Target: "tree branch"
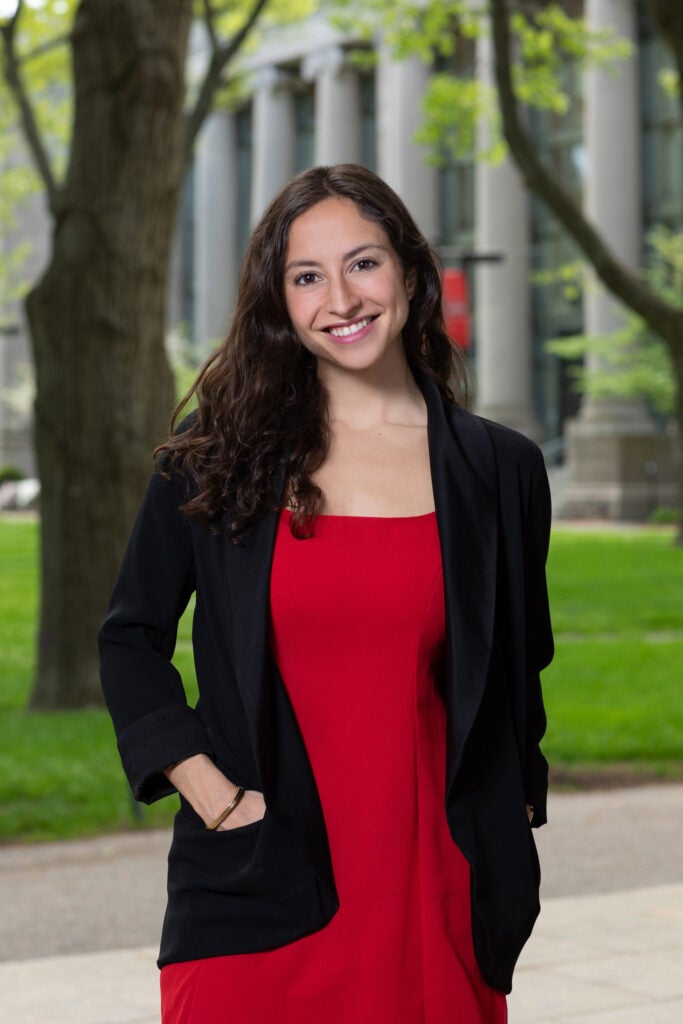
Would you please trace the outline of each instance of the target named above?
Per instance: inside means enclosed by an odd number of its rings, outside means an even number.
[[[194,108],[187,116],[185,138],[185,160],[189,163],[197,135],[211,109],[215,95],[222,82],[223,71],[232,58],[236,55],[270,0],[255,0],[251,10],[240,30],[225,44],[221,46],[216,44],[215,26],[213,22],[214,10],[211,3],[206,1],[206,18],[212,44],[212,54]]]
[[[215,52],[219,45],[215,28],[215,12],[211,0],[204,0],[204,18],[211,43],[212,51]]]
[[[15,32],[23,7],[23,0],[18,0],[17,9],[11,19],[0,27],[5,55],[3,73],[8,86],[18,106],[24,137],[34,162],[46,189],[50,211],[55,215],[58,203],[58,188],[51,166],[22,77],[15,47]]]
[[[667,341],[672,350],[680,350],[683,325],[683,312],[668,304],[639,277],[622,264],[568,193],[538,157],[535,146],[522,123],[512,85],[511,56],[508,0],[490,0],[490,12],[495,60],[495,75],[505,137],[513,157],[530,189],[547,205],[585,254],[606,288],[638,314]]]
[[[70,32],[52,38],[37,46],[33,49],[23,54],[20,63],[25,64],[30,61],[40,57],[49,52],[62,46],[70,43],[72,39],[72,33]]]

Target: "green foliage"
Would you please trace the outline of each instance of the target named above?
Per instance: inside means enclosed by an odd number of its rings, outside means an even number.
[[[653,524],[659,524],[663,525],[676,524],[680,521],[680,513],[678,509],[668,506],[658,506],[649,517],[649,522]]]
[[[17,55],[21,63],[26,86],[30,93],[40,132],[52,159],[55,175],[59,180],[64,171],[72,117],[71,68],[68,38],[72,28],[78,0],[42,0],[23,6],[17,36]],[[2,89],[7,99],[7,106],[14,111],[15,105],[3,80]]]
[[[316,0],[270,0],[264,9],[261,24],[262,31],[267,31],[269,27],[295,23],[315,13],[319,6]],[[244,0],[213,0],[212,5],[215,16],[215,29],[221,40],[230,39],[241,29],[252,8],[254,2],[248,3]],[[199,21],[204,21],[206,10],[206,0],[194,0],[194,17]]]
[[[379,33],[396,59],[401,60],[411,56],[417,56],[430,64],[435,56],[450,57],[454,54],[456,29],[472,37],[477,33],[482,12],[465,0],[393,0],[335,0],[321,5],[331,23],[341,31],[350,34],[355,38],[370,41]]]
[[[507,151],[500,132],[500,117],[495,89],[477,81],[457,79],[449,72],[439,72],[431,77],[424,102],[425,120],[415,136],[416,141],[427,148],[430,162],[439,165],[445,164],[450,156],[459,159],[471,158],[473,154],[494,164],[501,163]],[[483,120],[492,126],[488,134],[491,140],[490,144],[481,144],[485,134],[478,132],[478,126]]]
[[[653,228],[647,236],[648,250],[645,264],[647,277],[652,285],[673,307],[683,309],[683,233],[677,233],[662,225]]]
[[[566,62],[577,62],[586,67],[600,67],[611,70],[616,62],[631,55],[633,46],[610,31],[591,29],[585,19],[569,17],[557,2],[535,8],[534,14],[514,13],[510,19],[519,55],[512,69],[517,99],[535,109],[549,110],[560,116],[568,111],[570,99],[564,84]],[[369,41],[379,32],[396,59],[416,57],[426,63],[457,64],[457,46],[489,31],[487,4],[456,0],[339,0],[323,5],[334,25]],[[472,157],[498,162],[505,156],[506,146],[502,138],[495,89],[471,75],[450,67],[432,76],[423,100],[424,122],[415,139],[427,148],[434,163],[443,163],[446,159]]]
[[[11,464],[0,466],[0,484],[9,481],[14,482],[19,481],[25,478],[25,474],[21,468],[15,465]]]
[[[562,75],[563,65],[568,61],[580,62],[584,67],[601,67],[607,70],[614,70],[616,62],[631,56],[634,47],[628,40],[617,38],[611,30],[592,30],[584,18],[574,18],[566,14],[559,4],[552,3],[528,16],[521,12],[515,12],[511,19],[511,26],[518,40],[520,58],[515,65],[515,90],[520,101],[537,109],[547,109],[561,115],[569,110],[570,97],[563,88]]]
[[[597,398],[642,396],[660,415],[672,415],[675,409],[676,385],[671,355],[663,340],[636,313],[620,307],[623,328],[603,336],[581,335],[550,340],[546,346],[549,351],[563,359],[575,360],[594,354],[589,373],[583,366],[571,367],[576,389]],[[683,236],[659,225],[648,234],[648,253],[643,274],[653,288],[675,308],[683,308]],[[556,272],[545,272],[543,276],[536,275],[536,283],[551,284],[559,282],[573,288],[585,269],[579,262]]]
[[[643,328],[643,321],[629,311],[622,311],[625,321],[623,329],[604,336],[579,336],[557,339],[547,343],[547,350],[563,359],[573,360],[591,354],[598,357],[597,362],[591,364],[589,372],[583,365],[570,368],[576,390],[596,398],[617,397],[621,398],[640,397],[646,400],[656,412],[665,416],[673,414],[675,405],[675,382],[671,357],[666,346],[659,336]]]
[[[583,292],[587,270],[585,263],[578,259],[562,264],[558,267],[535,271],[530,274],[531,283],[538,287],[553,287],[558,286],[561,290],[563,296],[567,302],[573,302],[578,300]]]
[[[58,180],[64,173],[72,110],[69,49],[65,37],[71,31],[77,0],[41,0],[23,6],[16,35],[16,49],[25,86],[30,93],[36,121],[52,164],[53,172]],[[22,298],[27,288],[25,266],[30,250],[29,244],[17,236],[15,230],[24,205],[43,190],[43,184],[26,149],[19,122],[17,107],[4,75],[0,75],[0,230],[6,241],[0,256],[0,319],[11,320],[13,305]],[[0,61],[4,69],[6,55],[0,42]]]
[[[269,0],[262,12],[259,20],[240,47],[240,54],[247,55],[254,52],[267,36],[274,31],[281,32],[289,26],[294,25],[315,13],[319,7],[317,0]],[[229,0],[225,2],[214,0],[212,5],[215,15],[213,25],[219,45],[225,45],[241,30],[254,5],[246,0]],[[213,109],[235,110],[243,103],[247,94],[245,76],[237,64],[231,61],[225,70],[223,80],[214,100]],[[192,106],[197,94],[203,69],[201,61],[189,61],[188,66],[188,76],[186,102],[188,110]],[[206,8],[205,0],[194,0],[194,14],[198,22],[205,22]],[[207,58],[209,54],[208,41],[204,48]]]
[[[673,68],[667,67],[659,70],[658,75],[658,81],[660,86],[667,95],[673,98],[677,98],[680,93],[680,80],[677,71]]]
[[[369,43],[379,34],[395,59],[400,60],[415,57],[430,65],[439,60],[446,65],[453,62],[460,39],[474,39],[481,31],[484,10],[466,0],[427,0],[423,2],[404,0],[335,0],[323,6],[330,21],[337,28]],[[424,120],[415,140],[425,146],[433,163],[442,164],[451,154],[457,159],[471,156],[476,147],[478,123],[485,119],[492,121],[492,143],[483,148],[482,156],[499,161],[505,151],[500,135],[495,91],[485,89],[474,77],[463,79],[446,69],[432,76],[423,100]],[[366,50],[357,50],[354,55],[357,65],[366,66],[376,58]]]
[[[166,349],[174,375],[175,383],[176,402],[180,402],[192,386],[202,365],[218,342],[200,346],[190,341],[184,330],[182,323],[175,331],[168,334],[166,338]],[[185,414],[189,413],[196,405],[195,399],[184,410]]]

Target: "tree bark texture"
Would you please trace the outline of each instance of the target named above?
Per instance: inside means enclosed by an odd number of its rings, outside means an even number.
[[[165,297],[174,221],[184,169],[183,138],[184,71],[192,0],[81,0],[72,37],[75,115],[68,171],[57,200],[50,265],[26,301],[36,364],[35,442],[41,482],[41,561],[42,583],[37,670],[30,706],[44,710],[101,703],[95,640],[135,511],[151,468],[150,453],[167,431],[173,403],[173,381],[164,346]]]

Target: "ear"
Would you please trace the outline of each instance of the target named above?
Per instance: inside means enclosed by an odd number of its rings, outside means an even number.
[[[417,285],[417,270],[414,266],[406,275],[405,280],[407,294],[409,299],[412,299],[415,293]]]

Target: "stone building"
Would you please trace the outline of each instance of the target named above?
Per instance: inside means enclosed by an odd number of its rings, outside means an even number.
[[[603,334],[622,324],[613,299],[597,288],[586,288],[584,298],[568,299],[560,288],[534,286],[531,275],[577,258],[575,248],[548,212],[523,187],[512,163],[494,167],[461,159],[436,169],[412,139],[420,121],[420,101],[432,69],[414,59],[397,63],[379,41],[375,68],[362,71],[349,57],[356,41],[339,34],[320,15],[271,34],[248,59],[248,85],[244,102],[236,111],[213,113],[203,128],[183,194],[169,293],[169,326],[202,349],[224,336],[234,301],[239,260],[251,227],[277,189],[295,172],[316,163],[359,162],[375,170],[399,192],[447,265],[465,266],[473,308],[473,357],[477,381],[477,411],[522,430],[547,446],[548,453],[565,453],[569,470],[559,501],[566,514],[597,514],[617,518],[644,517],[656,505],[674,503],[671,441],[639,400],[583,400],[572,390],[569,365],[545,351],[547,339],[579,333]],[[583,12],[592,25],[612,27],[635,44],[635,57],[620,63],[615,73],[566,71],[573,104],[567,117],[534,116],[530,124],[542,154],[584,205],[597,227],[626,262],[640,266],[647,229],[656,222],[683,229],[683,136],[676,103],[658,86],[658,70],[670,62],[662,44],[651,31],[638,0],[564,0],[571,14]],[[491,42],[484,38],[459,47],[453,66],[492,80]],[[197,33],[192,59],[201,65],[204,43]],[[0,439],[0,464],[7,459]]]

